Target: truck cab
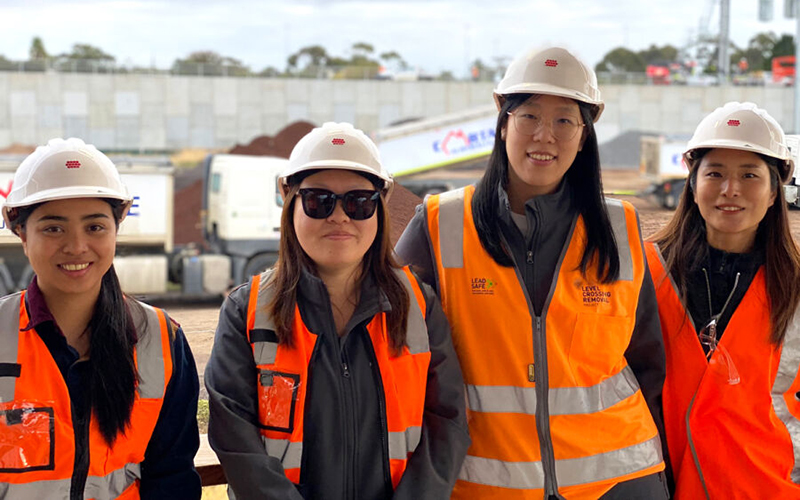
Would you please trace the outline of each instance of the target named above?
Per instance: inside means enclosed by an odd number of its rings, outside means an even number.
[[[241,283],[275,263],[278,254],[282,207],[283,203],[278,184],[278,176],[288,163],[286,159],[274,157],[225,154],[215,154],[207,157],[204,163],[203,217],[203,235],[212,253],[230,256],[232,267],[232,280],[234,284]]]

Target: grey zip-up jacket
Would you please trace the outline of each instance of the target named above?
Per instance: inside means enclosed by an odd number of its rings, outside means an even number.
[[[285,477],[280,460],[267,455],[259,430],[257,390],[258,373],[246,330],[250,284],[242,285],[231,293],[221,309],[214,347],[204,375],[210,402],[209,443],[216,453],[237,499],[365,499],[445,499],[449,497],[470,441],[467,432],[464,386],[459,364],[451,342],[449,326],[436,296],[428,286],[421,284],[427,305],[426,319],[431,352],[421,438],[395,491],[392,486],[381,444],[386,428],[381,422],[379,404],[383,389],[374,353],[366,326],[375,315],[390,309],[385,296],[371,277],[364,278],[358,305],[341,339],[336,332],[327,290],[321,279],[304,272],[298,288],[298,304],[302,320],[312,333],[319,335],[310,364],[304,418],[304,433],[300,483],[297,487]]]
[[[520,276],[523,280],[536,314],[540,315],[549,294],[559,258],[567,242],[571,228],[578,214],[566,182],[562,181],[556,192],[531,198],[525,204],[526,235],[522,233],[513,219],[506,191],[498,185],[499,223],[505,246],[510,250]],[[664,434],[661,397],[666,369],[666,361],[657,310],[657,303],[650,272],[646,268],[636,312],[636,323],[625,358],[636,377],[661,437],[665,462],[669,471]],[[396,251],[404,262],[411,265],[422,280],[439,290],[437,274],[424,205],[418,205],[416,212],[397,244]],[[662,480],[656,479],[654,485],[645,485],[643,490],[638,484],[629,486],[621,483],[613,489],[611,498],[626,498],[640,491],[648,492],[654,486],[660,496],[665,494]],[[644,478],[630,482],[643,483]]]

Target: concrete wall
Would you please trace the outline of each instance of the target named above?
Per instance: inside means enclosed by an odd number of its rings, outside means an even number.
[[[0,72],[0,148],[16,143],[41,144],[53,137],[78,136],[104,150],[169,150],[189,147],[226,148],[264,134],[274,134],[289,123],[301,119],[317,123],[328,121],[348,121],[367,131],[372,131],[401,118],[431,116],[489,104],[493,85],[489,83],[453,82],[399,82],[356,80],[345,81],[216,77],[183,77],[164,75],[112,75]],[[702,117],[723,103],[732,100],[751,100],[766,108],[786,128],[792,123],[793,98],[791,89],[754,87],[605,86],[601,89],[607,106],[597,128],[601,144],[630,129],[670,133],[691,133]]]

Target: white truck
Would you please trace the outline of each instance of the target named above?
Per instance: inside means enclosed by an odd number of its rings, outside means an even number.
[[[183,295],[187,298],[222,295],[231,287],[272,264],[277,254],[281,207],[281,201],[277,193],[276,177],[288,160],[278,158],[231,155],[214,155],[207,157],[203,199],[204,236],[212,252],[204,253],[190,249],[174,249],[173,244],[173,202],[174,198],[173,169],[167,160],[129,159],[112,157],[135,200],[129,214],[120,226],[114,265],[124,291],[132,295],[154,297]],[[3,223],[0,227],[0,295],[27,287],[33,273],[22,250],[20,241]],[[12,188],[14,171],[24,157],[0,158],[0,205]],[[274,192],[275,196],[264,195]]]
[[[642,136],[640,142],[640,172],[650,183],[650,187],[647,193],[653,197],[658,204],[665,208],[672,210],[676,208],[688,174],[688,169],[681,158],[690,136],[673,136],[659,135],[657,136]]]

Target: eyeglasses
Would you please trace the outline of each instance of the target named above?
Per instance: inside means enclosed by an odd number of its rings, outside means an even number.
[[[511,117],[517,132],[523,135],[532,135],[536,134],[541,130],[545,123],[544,118],[540,115],[525,111],[507,111]],[[572,140],[576,135],[579,129],[586,126],[584,123],[580,123],[576,118],[567,116],[562,116],[553,119],[550,123],[550,129],[553,135],[558,141],[565,142]]]
[[[327,189],[315,188],[302,188],[299,192],[305,214],[312,219],[324,219],[328,217],[334,212],[337,200],[342,200],[342,207],[344,212],[350,219],[362,221],[371,218],[375,213],[380,197],[380,192],[376,190],[352,190],[342,194],[337,194]]]
[[[739,374],[731,357],[725,346],[719,344],[716,330],[717,322],[716,318],[712,318],[710,322],[700,331],[699,336],[700,342],[708,348],[706,356],[709,362],[709,368],[713,370],[722,376],[727,378],[728,385],[737,385],[740,381]],[[718,355],[714,355],[718,350]]]

